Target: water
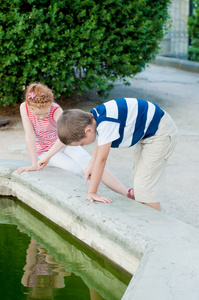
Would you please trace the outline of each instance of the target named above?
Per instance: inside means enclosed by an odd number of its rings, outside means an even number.
[[[15,198],[0,197],[0,296],[1,300],[26,300],[30,299],[79,300],[117,300],[121,299],[131,278],[130,274],[121,269],[77,240],[65,231],[62,230],[31,209],[24,205]]]

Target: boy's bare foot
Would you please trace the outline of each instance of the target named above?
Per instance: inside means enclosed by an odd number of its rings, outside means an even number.
[[[161,211],[161,207],[159,202],[155,203],[142,203],[144,204],[151,207],[152,208],[157,209],[155,210]]]

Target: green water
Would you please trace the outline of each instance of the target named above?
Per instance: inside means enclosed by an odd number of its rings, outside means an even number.
[[[0,197],[0,296],[1,300],[33,299],[76,300],[117,300],[121,299],[129,283],[131,276],[86,246],[66,232],[62,230],[35,212],[25,206],[15,198]]]

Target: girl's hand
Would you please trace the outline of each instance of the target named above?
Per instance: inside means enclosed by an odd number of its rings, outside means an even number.
[[[47,159],[44,157],[40,159],[37,164],[37,170],[40,171],[38,170],[42,169],[48,164],[49,160],[50,159]]]
[[[37,170],[37,166],[35,165],[31,165],[33,166],[28,166],[20,167],[17,171],[18,174],[20,174],[25,171],[25,172],[28,171],[36,171]]]
[[[110,203],[113,201],[109,198],[101,196],[95,193],[89,193],[87,196],[87,200],[89,200],[91,202],[98,201],[96,202]]]

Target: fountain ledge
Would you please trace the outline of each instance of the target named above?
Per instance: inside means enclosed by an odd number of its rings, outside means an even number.
[[[126,270],[133,275],[132,279],[122,299],[127,300],[176,300],[199,299],[199,233],[198,229],[169,216],[112,192],[102,185],[99,190],[101,194],[105,194],[114,200],[112,204],[91,203],[86,200],[87,188],[81,179],[70,173],[60,169],[47,167],[43,170],[38,172],[28,172],[18,175],[16,171],[18,167],[30,162],[11,160],[0,160],[0,194],[17,197],[21,201],[58,225]]]

